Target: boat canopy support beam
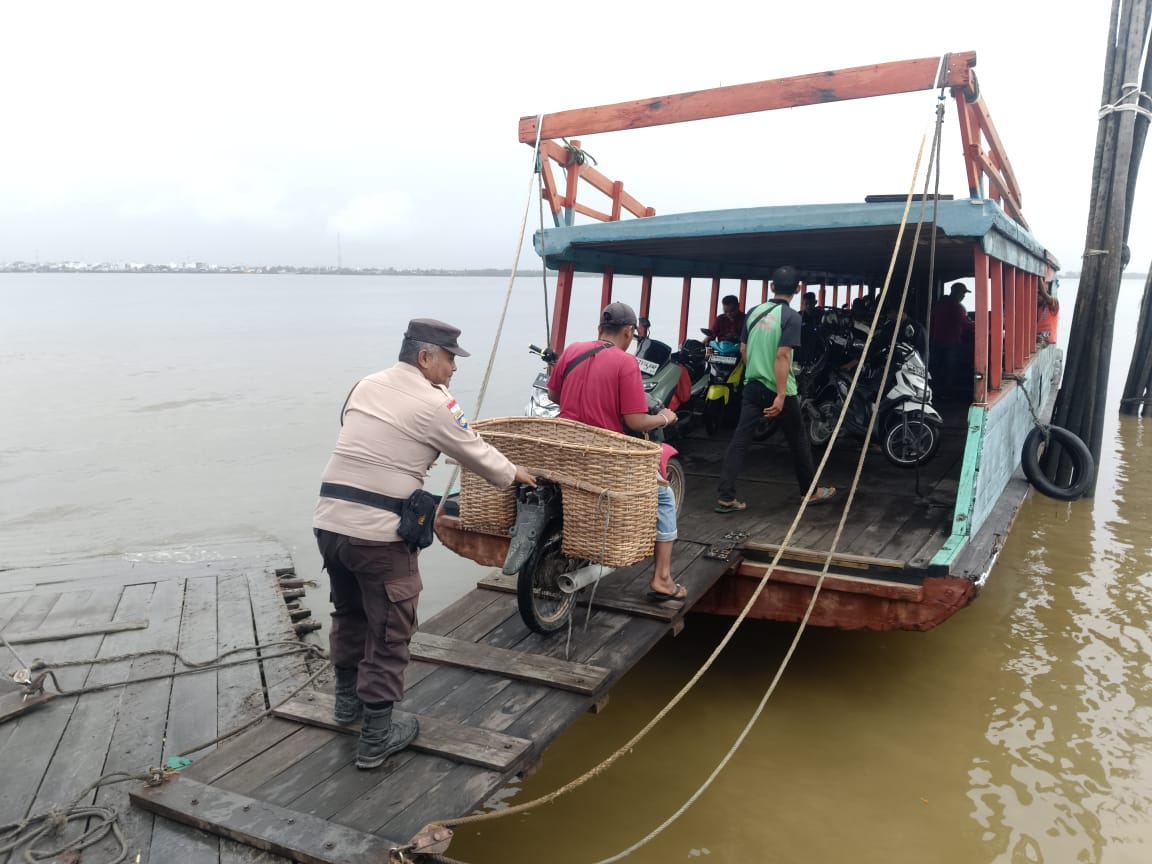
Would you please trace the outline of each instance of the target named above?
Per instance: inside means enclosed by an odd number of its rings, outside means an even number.
[[[815,73],[748,84],[736,85],[543,115],[521,117],[519,125],[519,142],[533,144],[537,139],[537,123],[541,123],[540,139],[545,140],[632,129],[809,105],[934,89],[940,87],[974,89],[971,69],[976,63],[976,52],[960,52],[943,56],[870,65]]]

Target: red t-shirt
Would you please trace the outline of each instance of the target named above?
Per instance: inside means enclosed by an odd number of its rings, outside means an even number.
[[[623,420],[624,414],[648,414],[648,403],[636,358],[614,346],[605,349],[582,361],[562,380],[563,372],[574,359],[603,343],[597,340],[569,345],[554,366],[548,382],[548,389],[559,395],[560,417],[627,434]],[[662,444],[661,475],[665,477],[668,460],[678,452],[668,444]]]
[[[613,346],[605,349],[582,361],[565,379],[561,377],[572,360],[604,343],[593,341],[570,344],[554,366],[548,382],[548,388],[560,395],[560,417],[617,432],[624,432],[623,414],[647,414],[648,406],[637,359]]]

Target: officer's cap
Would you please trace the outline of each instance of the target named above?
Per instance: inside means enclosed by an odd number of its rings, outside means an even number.
[[[403,338],[409,340],[437,345],[457,356],[467,357],[471,354],[458,345],[457,339],[461,333],[460,329],[435,319],[411,319]]]

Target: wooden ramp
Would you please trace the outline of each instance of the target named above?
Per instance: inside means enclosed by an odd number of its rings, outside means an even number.
[[[643,599],[651,576],[651,561],[614,573],[599,586],[590,616],[584,603],[577,608],[570,640],[564,631],[547,637],[530,632],[521,620],[508,582],[497,576],[486,578],[477,588],[421,626],[415,639],[405,699],[398,709],[418,716],[422,730],[414,745],[371,772],[354,768],[357,728],[342,729],[331,724],[331,696],[309,691],[280,708],[276,717],[226,743],[161,787],[136,787],[131,796],[144,809],[305,862],[368,861],[392,844],[402,845],[429,822],[471,813],[511,779],[533,766],[550,743],[586,711],[603,708],[611,686],[668,633],[682,627],[685,613],[732,563],[704,557],[705,545],[679,542],[674,553],[674,576],[689,588],[687,603],[650,604]]]
[[[176,651],[194,663],[209,660],[232,648],[297,639],[284,596],[284,585],[294,585],[291,560],[277,544],[250,543],[158,553],[134,560],[124,557],[92,559],[54,566],[0,572],[0,628],[12,649],[0,645],[0,707],[0,761],[0,827],[69,805],[101,777],[118,771],[137,776],[171,757],[242,725],[306,681],[310,672],[299,656],[245,663],[228,668],[171,678],[179,664],[171,655],[146,652]],[[130,782],[102,786],[79,797],[79,803],[116,809],[128,847],[127,861],[269,864],[282,859],[196,831],[129,806]],[[40,705],[28,706],[9,674],[39,658],[49,663],[125,656],[117,662],[61,666],[56,672],[61,688],[71,691],[107,684],[128,684],[72,697],[46,695]],[[85,850],[79,859],[94,864],[113,860],[118,847],[110,837]],[[0,853],[0,864],[24,862],[25,845]],[[68,840],[77,835],[80,822],[69,826]],[[1,850],[12,836],[0,835]],[[58,848],[50,839],[39,848]],[[46,694],[55,690],[46,680]]]

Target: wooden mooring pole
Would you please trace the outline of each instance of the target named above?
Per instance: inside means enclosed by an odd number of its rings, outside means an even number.
[[[1064,379],[1056,401],[1053,423],[1077,434],[1089,447],[1098,465],[1101,454],[1105,406],[1116,308],[1123,269],[1127,262],[1127,242],[1139,165],[1149,120],[1138,108],[1148,109],[1150,102],[1143,94],[1152,89],[1152,66],[1146,64],[1141,75],[1141,62],[1152,22],[1152,0],[1113,0],[1108,33],[1100,116],[1093,171],[1093,185],[1083,261],[1068,348]],[[1049,475],[1066,482],[1072,471],[1071,463],[1057,452],[1049,452],[1048,459],[1061,459],[1059,467],[1047,465]],[[1088,494],[1095,494],[1095,480]]]
[[[1131,415],[1148,416],[1152,408],[1152,267],[1145,284],[1137,328],[1137,334],[1129,369],[1119,409],[1121,415]]]

